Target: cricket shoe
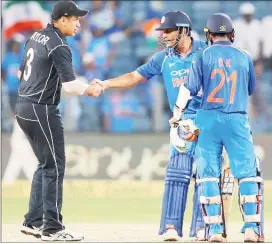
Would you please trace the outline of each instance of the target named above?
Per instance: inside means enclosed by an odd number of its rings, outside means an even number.
[[[62,230],[55,233],[43,233],[41,237],[41,240],[44,241],[80,241],[84,239],[83,235],[73,232],[71,232],[66,230]]]
[[[164,241],[179,241],[181,239],[178,234],[176,230],[174,229],[167,229],[163,235]]]
[[[43,226],[38,227],[31,225],[23,223],[23,225],[21,229],[21,232],[26,235],[32,235],[37,238],[41,238],[41,237]]]
[[[222,234],[213,234],[215,235],[211,235],[208,240],[208,242],[214,242],[212,243],[216,242],[219,243],[224,241]]]
[[[245,229],[244,238],[244,242],[258,242],[259,239],[258,234],[256,234],[254,230],[251,228],[247,228]]]
[[[263,236],[258,236],[258,242],[262,242],[260,243],[265,242],[265,240]]]
[[[197,232],[196,238],[195,241],[203,242],[208,240],[205,238],[205,229],[199,229]]]

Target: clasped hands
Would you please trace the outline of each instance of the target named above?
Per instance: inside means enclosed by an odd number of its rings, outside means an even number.
[[[85,94],[89,96],[96,97],[97,97],[103,93],[107,87],[106,86],[102,81],[98,79],[95,79],[91,81],[88,87],[85,91]]]

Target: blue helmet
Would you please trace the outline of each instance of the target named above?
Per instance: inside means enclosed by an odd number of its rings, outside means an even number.
[[[223,13],[215,13],[208,18],[206,27],[204,29],[205,32],[215,33],[216,34],[221,34],[219,33],[225,34],[233,32],[234,29],[233,28],[231,18],[227,15]]]
[[[205,34],[206,32],[207,42],[209,41],[209,34],[226,34],[232,43],[234,40],[234,29],[233,27],[231,18],[226,14],[222,13],[215,13],[208,18],[206,26],[204,29]]]
[[[160,25],[156,30],[174,29],[178,29],[180,27],[186,27],[190,29],[191,30],[192,23],[191,20],[187,14],[181,11],[171,11],[167,13],[161,18],[161,23]]]

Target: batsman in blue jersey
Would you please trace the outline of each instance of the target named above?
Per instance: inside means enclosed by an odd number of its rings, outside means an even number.
[[[222,161],[222,150],[224,146],[229,157],[231,171],[239,184],[239,203],[244,223],[243,227],[241,231],[244,235],[244,242],[253,242],[262,241],[263,233],[261,221],[262,201],[262,178],[260,172],[259,161],[254,152],[254,147],[247,114],[248,96],[251,95],[255,87],[255,77],[254,68],[252,60],[246,52],[234,47],[232,43],[234,40],[234,31],[231,20],[226,14],[218,13],[213,15],[208,19],[206,28],[205,28],[207,39],[212,45],[206,48],[198,54],[197,58],[193,61],[188,82],[181,88],[176,106],[181,112],[185,107],[187,102],[186,97],[195,96],[202,90],[203,96],[202,102],[195,121],[200,130],[195,154],[200,186],[200,202],[210,242],[223,242],[224,222],[222,202],[220,191],[220,176]]]
[[[183,12],[179,11],[170,11],[161,18],[161,24],[157,30],[162,32],[161,41],[166,45],[166,49],[158,52],[145,64],[136,69],[134,72],[128,73],[117,78],[106,80],[100,84],[106,88],[125,88],[133,86],[142,81],[146,81],[156,75],[162,75],[164,80],[164,85],[168,96],[169,106],[172,111],[177,99],[180,85],[187,81],[191,64],[198,52],[206,47],[206,43],[195,40],[190,36],[191,26],[192,26],[190,18]],[[187,144],[186,150],[182,153],[178,151],[170,144],[170,161],[167,167],[166,172],[161,221],[159,233],[164,235],[164,240],[175,241],[182,237],[183,221],[187,198],[188,188],[192,173],[192,165],[194,160],[195,142]],[[196,184],[195,190],[194,203],[194,210],[191,228],[191,236],[196,236],[197,230],[204,229],[204,224],[198,200],[198,189]],[[183,119],[194,119],[196,116],[196,112],[200,105],[201,97],[195,96],[189,103],[183,115]],[[96,80],[92,82],[100,82]]]

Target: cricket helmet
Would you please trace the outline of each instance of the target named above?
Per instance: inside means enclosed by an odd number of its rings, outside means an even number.
[[[156,30],[174,29],[178,29],[180,27],[186,27],[190,29],[191,30],[192,23],[191,20],[187,14],[181,11],[171,11],[167,13],[161,18],[161,23],[160,25]]]

